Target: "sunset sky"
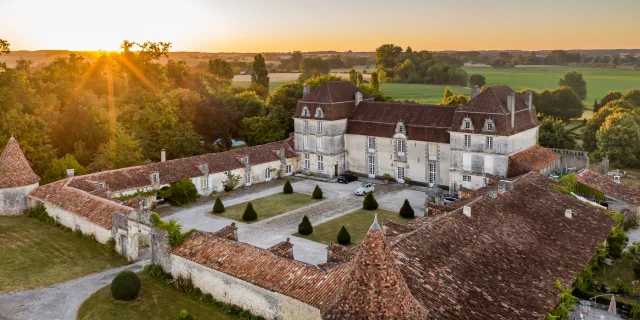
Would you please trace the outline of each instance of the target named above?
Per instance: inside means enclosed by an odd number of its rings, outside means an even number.
[[[0,38],[9,40],[12,50],[60,49],[81,50],[115,50],[124,39],[141,42],[146,40],[173,42],[173,51],[240,52],[253,52],[335,50],[373,51],[380,44],[391,43],[405,47],[410,44],[414,50],[570,49],[621,48],[640,48],[640,0],[487,0],[483,1],[467,0],[339,0],[306,1],[278,0],[112,0],[105,1],[83,0],[0,0]]]

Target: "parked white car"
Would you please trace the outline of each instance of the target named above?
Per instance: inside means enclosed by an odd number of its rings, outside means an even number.
[[[374,188],[373,184],[369,183],[362,183],[359,188],[355,190],[355,195],[363,196],[367,193],[370,192],[374,192],[375,188]]]

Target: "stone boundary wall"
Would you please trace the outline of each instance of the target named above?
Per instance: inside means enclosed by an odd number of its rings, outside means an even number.
[[[170,253],[171,248],[168,244],[166,231],[155,229],[152,233],[152,263],[162,266],[165,271],[170,273],[175,277],[181,276],[192,279],[194,285],[206,293],[210,293],[216,300],[236,305],[253,313],[269,319],[288,320],[321,320],[320,310],[303,302],[276,292],[270,291],[224,273],[217,271],[184,258]]]

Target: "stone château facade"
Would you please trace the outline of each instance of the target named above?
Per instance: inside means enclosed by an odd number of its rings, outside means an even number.
[[[536,145],[539,124],[530,92],[523,98],[506,86],[489,87],[481,93],[477,87],[473,88],[472,99],[462,107],[439,106],[412,103],[378,102],[350,82],[328,82],[311,92],[306,87],[304,96],[299,102],[294,116],[295,148],[301,159],[302,170],[332,179],[347,170],[371,177],[381,177],[386,174],[401,182],[406,178],[430,186],[439,186],[454,192],[461,187],[476,189],[488,185],[489,179],[508,177],[509,160],[511,156]],[[551,158],[550,151],[541,150]]]

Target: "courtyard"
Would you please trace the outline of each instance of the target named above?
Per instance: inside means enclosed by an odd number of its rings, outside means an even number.
[[[238,240],[265,249],[289,238],[294,245],[293,250],[295,260],[317,265],[326,262],[326,245],[334,238],[342,225],[346,225],[352,237],[352,242],[359,242],[373,221],[374,215],[366,213],[353,215],[362,207],[363,197],[353,195],[360,183],[341,184],[307,179],[293,179],[292,184],[295,193],[300,194],[303,200],[297,204],[273,204],[289,195],[282,194],[282,183],[277,181],[250,187],[239,192],[223,193],[221,198],[227,210],[239,210],[240,218],[247,202],[251,201],[259,217],[261,212],[279,212],[274,215],[252,223],[243,223],[236,212],[233,217],[226,212],[222,214],[212,214],[213,200],[182,208],[164,208],[157,211],[165,220],[176,219],[183,225],[184,231],[193,228],[205,231],[214,232],[232,223],[238,227]],[[389,219],[399,222],[404,221],[397,215],[404,201],[407,198],[417,215],[423,215],[426,193],[418,188],[407,188],[398,184],[376,184],[374,194],[379,204],[379,222]],[[314,227],[314,234],[304,237],[296,235],[298,226],[306,214]],[[324,199],[320,201],[311,201],[311,194],[316,185],[322,189]],[[286,207],[284,210],[273,207]]]
[[[312,198],[310,194],[293,193],[291,194],[277,193],[268,196],[230,206],[225,208],[225,212],[217,214],[212,212],[213,215],[227,218],[247,223],[254,223],[260,221],[300,208],[307,206],[320,201]],[[251,221],[243,221],[242,217],[249,202],[251,202],[253,207],[257,214],[257,220]]]

